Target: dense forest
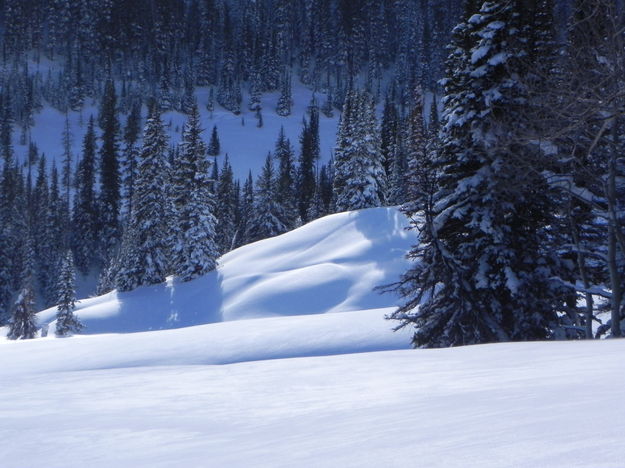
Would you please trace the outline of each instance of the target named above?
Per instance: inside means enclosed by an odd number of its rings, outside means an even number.
[[[403,295],[403,304],[392,317],[402,326],[416,326],[414,345],[435,347],[497,341],[621,336],[625,271],[624,178],[625,69],[622,2],[615,0],[464,0],[296,0],[139,0],[24,1],[4,0],[2,6],[2,66],[0,78],[0,150],[3,156],[0,201],[0,325],[10,323],[14,339],[35,336],[34,309],[59,304],[61,335],[81,327],[72,317],[74,272],[100,275],[98,293],[162,282],[170,274],[185,282],[215,269],[219,255],[244,244],[279,234],[328,213],[399,204],[422,240],[408,255],[416,262],[397,284],[386,287]],[[262,126],[264,112],[290,116],[295,82],[315,91],[296,143],[281,133],[260,174],[238,181],[224,156],[219,167],[207,157],[220,155],[217,128],[205,143],[198,108],[222,108],[237,115],[244,105]],[[89,121],[76,171],[68,161],[50,167],[31,135],[34,115],[48,106],[67,113],[98,101],[98,115]],[[319,115],[341,114],[332,161],[319,166]],[[160,114],[173,110],[187,115],[180,145],[169,145]],[[279,91],[276,109],[262,109],[262,94]],[[30,147],[25,162],[14,155],[15,140]],[[195,90],[208,88],[208,100],[198,103]]]

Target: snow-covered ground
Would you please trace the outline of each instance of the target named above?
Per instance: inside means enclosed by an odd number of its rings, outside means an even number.
[[[214,125],[217,126],[222,151],[216,162],[220,168],[223,164],[224,155],[228,154],[236,178],[244,179],[250,170],[255,176],[259,173],[269,151],[273,152],[281,127],[284,127],[286,136],[290,139],[297,157],[300,148],[299,139],[302,127],[302,119],[308,116],[306,112],[314,92],[297,82],[293,85],[293,100],[292,115],[285,117],[278,116],[275,111],[279,93],[267,93],[262,96],[262,104],[263,126],[259,128],[253,112],[247,109],[248,95],[244,93],[240,116],[225,110],[215,102],[215,109],[212,114],[206,110],[209,88],[197,88],[196,95],[201,117],[201,123],[204,129],[203,138],[208,142]],[[46,105],[43,110],[35,115],[35,124],[31,131],[31,139],[47,157],[49,163],[54,160],[59,168],[63,162],[63,136],[66,120],[65,114]],[[99,103],[88,101],[81,112],[68,112],[74,167],[81,153],[82,142],[90,116],[97,118]],[[325,163],[330,159],[335,143],[339,112],[335,110],[334,117],[329,118],[321,113],[319,122],[321,163]],[[180,141],[186,115],[172,111],[163,114],[162,119],[170,139],[169,143],[173,145]],[[25,162],[29,144],[19,145],[20,128],[14,131],[14,145],[17,157]],[[325,95],[315,94],[319,107],[324,103]],[[121,115],[122,124],[126,118]],[[144,118],[147,111],[144,106]]]
[[[0,339],[0,438],[3,442],[2,468],[47,468],[294,467],[622,467],[625,456],[625,404],[624,341],[527,343],[477,346],[439,350],[410,350],[410,329],[394,333],[385,318],[398,298],[371,292],[374,286],[394,281],[406,267],[403,255],[415,237],[404,229],[405,218],[393,207],[327,216],[290,233],[243,247],[224,256],[218,272],[184,285],[170,279],[167,284],[81,301],[77,313],[87,326],[86,334],[64,339],[49,337],[17,342]],[[54,309],[40,313],[41,324],[54,319]]]
[[[98,468],[245,467],[623,467],[625,422],[623,358],[625,341],[504,344],[437,350],[407,350],[291,359],[263,360],[223,365],[199,365],[197,350],[188,349],[188,365],[181,365],[185,352],[179,354],[177,363],[158,355],[158,343],[167,348],[169,331],[141,335],[144,344],[152,340],[154,357],[131,362],[136,349],[107,336],[0,344],[3,362],[0,372],[0,437],[3,442],[3,467],[22,468],[37,466]],[[256,320],[258,335],[271,331],[276,319]],[[250,332],[233,328],[221,332],[235,341]],[[326,332],[307,322],[305,330],[311,338]],[[5,363],[24,358],[21,367]],[[57,363],[46,371],[39,363]],[[97,362],[90,359],[92,353],[101,357]],[[210,349],[211,334],[204,336]],[[285,336],[289,347],[296,343]],[[241,350],[250,343],[242,339]]]

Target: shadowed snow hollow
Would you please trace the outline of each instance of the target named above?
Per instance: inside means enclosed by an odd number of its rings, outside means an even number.
[[[374,287],[395,281],[406,268],[405,254],[415,240],[413,234],[405,230],[406,218],[395,208],[378,208],[355,212],[340,213],[320,219],[289,233],[242,247],[223,256],[217,271],[189,283],[181,283],[171,278],[164,284],[140,288],[128,293],[113,292],[103,296],[79,301],[76,314],[86,326],[84,334],[135,332],[177,328],[217,322],[243,319],[345,312],[393,307],[398,299],[392,295],[375,292]],[[56,308],[39,313],[40,324],[54,321]]]

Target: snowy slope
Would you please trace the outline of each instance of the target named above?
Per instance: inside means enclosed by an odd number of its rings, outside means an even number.
[[[136,363],[147,367],[126,368],[122,362],[138,348],[125,348],[114,336],[88,337],[0,344],[3,364],[21,356],[25,359],[19,368],[0,366],[0,437],[3,441],[3,467],[20,468],[43,466],[48,468],[225,467],[532,467],[622,467],[625,456],[625,407],[622,403],[625,381],[622,369],[625,341],[537,343],[491,345],[439,350],[412,350],[251,362],[225,365],[179,365],[151,367],[165,362],[153,346],[154,357]],[[189,329],[126,336],[148,336],[155,343],[165,335]],[[259,334],[269,332],[275,319],[246,321],[267,325],[258,329]],[[47,371],[39,364],[52,361],[51,354],[63,358]],[[314,338],[320,329],[307,322],[305,331]],[[188,364],[198,364],[197,355],[188,351]],[[110,345],[103,357],[100,340],[108,340]],[[236,340],[239,334],[234,327],[227,332]],[[102,356],[97,362],[91,360],[92,353]]]
[[[405,230],[406,218],[395,208],[377,208],[356,212],[340,213],[320,219],[289,233],[242,247],[223,256],[216,272],[188,283],[180,283],[170,278],[166,284],[140,288],[128,293],[113,292],[103,296],[80,301],[76,313],[86,326],[84,334],[122,333],[185,327],[194,325],[241,319],[345,312],[393,307],[398,299],[392,294],[381,294],[372,290],[377,286],[395,281],[406,268],[405,252],[415,240],[414,235]],[[53,321],[57,310],[53,308],[38,314],[41,325]]]
[[[297,156],[299,152],[299,137],[307,108],[314,93],[299,83],[294,83],[292,115],[285,117],[278,116],[275,111],[279,93],[265,93],[262,98],[263,112],[263,127],[257,128],[254,113],[246,108],[248,97],[244,95],[241,115],[236,116],[215,103],[215,109],[212,115],[206,110],[209,88],[197,88],[196,93],[204,132],[203,137],[208,143],[213,126],[217,126],[220,139],[222,153],[218,159],[218,166],[222,167],[224,154],[228,154],[236,178],[244,179],[250,170],[255,176],[259,173],[268,152],[273,150],[281,127],[284,127],[286,136],[290,139]],[[65,114],[46,105],[41,112],[35,115],[35,124],[31,131],[32,140],[46,156],[49,162],[54,160],[59,168],[63,160],[63,151],[62,136],[65,126]],[[75,166],[81,153],[82,142],[90,116],[98,117],[98,103],[88,102],[81,112],[69,112],[70,129],[73,155]],[[333,119],[320,114],[320,141],[321,163],[328,162],[334,147],[339,113],[337,110]],[[184,114],[172,111],[164,113],[162,117],[172,145],[180,142],[183,125],[186,119]],[[19,145],[20,129],[14,131],[14,144],[16,155],[21,160],[25,162],[29,144]],[[324,95],[316,95],[319,105],[323,104]],[[144,107],[144,118],[147,111]]]

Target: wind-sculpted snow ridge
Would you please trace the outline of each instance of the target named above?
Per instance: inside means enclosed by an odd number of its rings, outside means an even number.
[[[126,333],[178,328],[234,320],[283,316],[298,316],[388,308],[396,305],[397,297],[391,294],[379,294],[374,288],[397,280],[406,267],[405,253],[416,237],[405,229],[407,219],[395,208],[378,208],[327,216],[286,234],[245,246],[222,256],[218,270],[186,284],[170,277],[165,284],[139,288],[127,293],[112,292],[104,296],[81,300],[75,313],[85,326],[83,334]],[[39,313],[39,324],[51,324],[52,331],[56,308]]]

